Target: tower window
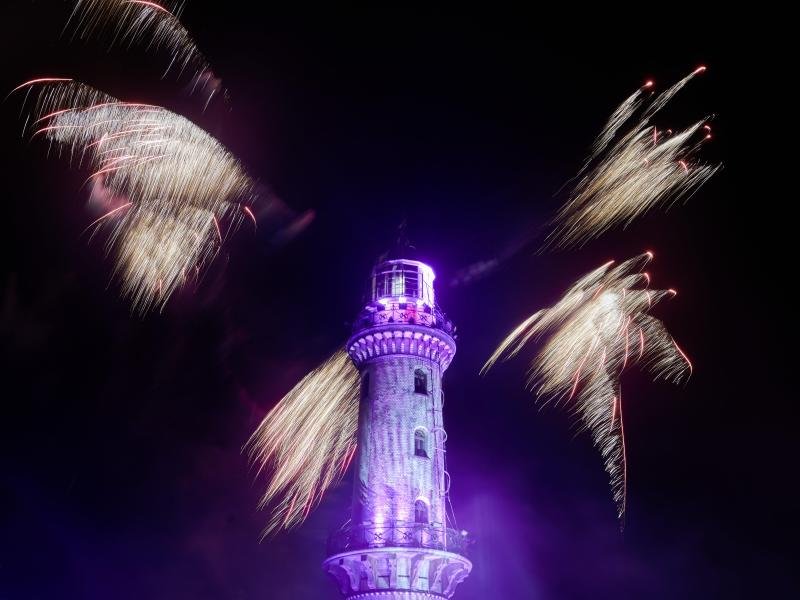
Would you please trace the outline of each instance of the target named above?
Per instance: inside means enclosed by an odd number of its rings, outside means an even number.
[[[427,375],[423,369],[419,368],[414,371],[414,389],[415,393],[424,394],[428,394],[427,379]]]
[[[422,524],[426,524],[429,522],[428,517],[428,506],[423,500],[419,499],[415,503],[415,523]]]
[[[416,298],[421,297],[420,292],[420,275],[418,266],[404,263],[384,264],[381,271],[374,274],[374,299],[386,297],[397,297],[408,296]]]
[[[422,429],[416,429],[414,436],[414,452],[415,456],[421,457],[428,458],[427,445],[427,437],[426,432]]]
[[[362,377],[361,384],[361,398],[367,398],[369,393],[370,375],[367,371]]]
[[[391,294],[394,296],[400,296],[405,293],[404,288],[404,282],[403,269],[402,265],[394,265],[392,269],[391,290]]]

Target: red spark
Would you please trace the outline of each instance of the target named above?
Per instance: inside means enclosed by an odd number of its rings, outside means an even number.
[[[106,173],[114,172],[121,169],[127,165],[119,165],[102,169],[92,174],[87,178],[87,182],[93,178]],[[130,158],[130,156],[124,156],[120,159],[125,159]]]
[[[251,209],[247,206],[243,206],[242,208],[245,213],[251,218],[253,222],[255,227],[257,227],[257,223],[256,218],[254,214]]]
[[[688,357],[673,339],[673,343],[675,347],[682,357],[683,357],[687,364],[689,368],[690,375],[692,374],[693,370],[693,366],[689,358]]]
[[[103,215],[91,223],[84,231],[84,232],[89,229],[96,224],[110,216],[115,213],[129,207],[133,203],[129,202],[125,204],[114,209]]]
[[[580,374],[583,366],[586,361],[591,353],[597,340],[596,335],[593,339],[589,349],[580,364],[576,372],[575,378],[575,382],[569,397],[568,400],[571,400],[575,393],[580,379]]]
[[[286,518],[284,519],[283,526],[285,528],[289,519],[290,518],[296,501],[296,497],[293,497],[289,507],[286,513]]]
[[[587,355],[580,364],[575,376],[575,381],[568,400],[570,400],[574,397],[579,381],[581,369],[585,361],[588,356],[588,353]]]
[[[353,445],[351,449],[345,457],[345,459],[342,464],[340,474],[344,474],[347,470],[355,454],[358,445]]]
[[[48,114],[34,121],[34,124],[38,123],[42,121],[61,114],[75,110],[74,108],[69,108],[65,109],[59,110]]]
[[[212,216],[219,239],[220,243],[222,243],[222,236],[220,226],[216,216]]]
[[[144,0],[126,0],[125,4],[126,3],[135,4],[151,7],[166,13],[172,15],[172,13],[162,6],[156,3]]]
[[[312,507],[313,499],[316,494],[316,486],[312,491],[306,502],[306,505],[303,513],[302,520],[304,521],[307,517]]]
[[[593,300],[597,298],[599,296],[602,291],[604,286],[602,285],[600,285],[594,295],[592,299]]]
[[[51,126],[48,126],[40,129],[34,132],[33,137],[41,133],[52,130],[70,128],[79,128],[82,126],[74,125],[55,125]]]
[[[27,86],[39,83],[50,82],[57,82],[72,81],[72,78],[60,78],[46,77],[44,78],[39,78],[28,81],[16,87],[10,91],[7,97],[16,91],[21,89]]]

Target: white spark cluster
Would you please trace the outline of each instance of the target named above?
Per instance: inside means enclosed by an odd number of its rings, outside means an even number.
[[[109,44],[131,45],[141,43],[154,50],[165,49],[171,58],[164,74],[175,68],[180,74],[189,69],[193,74],[196,81],[211,70],[208,63],[189,33],[179,20],[179,16],[184,4],[183,0],[178,0],[165,4],[144,0],[77,0],[66,29],[73,29],[74,34],[84,40],[94,36],[109,39]]]
[[[33,111],[34,136],[44,136],[77,168],[87,164],[94,170],[88,179],[121,202],[92,225],[99,226],[107,223],[112,225],[108,248],[116,255],[116,273],[121,277],[123,293],[140,312],[163,307],[170,295],[189,278],[195,277],[217,252],[223,240],[222,225],[230,232],[245,216],[255,219],[247,204],[252,200],[254,184],[236,159],[213,137],[186,119],[158,106],[122,102],[81,83],[57,79],[41,79],[19,87],[41,86]]]
[[[529,341],[546,336],[546,341],[531,365],[528,384],[540,400],[568,406],[577,415],[583,427],[590,432],[594,443],[601,453],[609,476],[613,495],[621,522],[625,513],[627,476],[620,376],[627,367],[637,363],[655,377],[678,383],[691,373],[691,363],[666,330],[662,322],[648,314],[652,307],[662,299],[675,294],[673,290],[648,290],[649,275],[641,270],[653,255],[646,253],[619,264],[607,263],[578,280],[554,306],[536,312],[507,336],[483,367],[483,374],[499,360],[506,360],[518,354]]]
[[[283,529],[288,529],[304,521],[314,506],[319,503],[326,490],[340,479],[347,469],[356,451],[359,403],[359,375],[345,351],[340,350],[299,382],[266,416],[244,447],[252,463],[257,465],[259,474],[266,469],[272,474],[258,508],[270,507],[270,518],[263,533],[264,537]]]
[[[680,131],[658,130],[650,121],[690,80],[706,68],[701,67],[659,95],[643,108],[644,92],[653,86],[650,81],[623,102],[614,112],[592,146],[590,156],[576,178],[577,182],[569,197],[554,219],[554,227],[544,246],[565,248],[582,245],[613,227],[620,225],[624,227],[656,206],[670,206],[682,199],[687,199],[722,166],[699,163],[695,158],[702,143],[711,137],[708,119],[701,120]],[[633,124],[625,134],[619,135],[620,130],[634,119]]]

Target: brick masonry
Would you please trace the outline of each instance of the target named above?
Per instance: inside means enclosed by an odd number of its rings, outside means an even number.
[[[444,433],[442,415],[442,371],[438,362],[424,357],[400,355],[376,356],[361,366],[362,392],[359,429],[359,450],[355,483],[353,513],[355,523],[381,524],[391,522],[413,522],[415,518],[415,503],[420,499],[428,506],[428,523],[441,525],[445,523]],[[425,434],[427,458],[416,456],[414,440],[418,429]],[[415,393],[415,372],[419,368],[427,377],[427,394]]]

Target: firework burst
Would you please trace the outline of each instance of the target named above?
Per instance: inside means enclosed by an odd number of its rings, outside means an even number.
[[[645,95],[654,85],[648,82],[623,102],[614,112],[592,145],[590,156],[576,177],[577,182],[569,197],[554,219],[554,227],[544,246],[564,248],[582,245],[613,227],[620,225],[626,227],[637,218],[657,206],[669,207],[682,199],[687,199],[719,169],[720,165],[701,164],[696,158],[701,145],[711,137],[708,119],[701,120],[680,131],[660,130],[650,122],[686,84],[706,68],[700,67],[646,104]],[[620,131],[633,121],[629,131],[620,136]]]
[[[183,0],[175,0],[171,2],[157,2],[145,0],[77,0],[66,28],[73,31],[73,35],[83,39],[97,37],[108,41],[110,47],[116,44],[130,46],[140,43],[155,51],[164,50],[170,57],[170,61],[164,72],[165,76],[174,69],[180,74],[188,71],[192,73],[193,89],[208,88],[209,97],[206,103],[221,89],[220,81],[214,77],[208,62],[189,33],[179,20],[184,4]]]
[[[34,87],[39,90],[29,117],[35,137],[43,137],[75,167],[89,167],[93,171],[87,180],[93,182],[93,195],[100,189],[103,196],[117,199],[117,204],[89,227],[95,229],[106,224],[111,225],[108,247],[117,257],[115,273],[122,279],[123,294],[131,299],[134,308],[143,312],[155,307],[161,308],[189,274],[196,273],[212,259],[223,241],[222,222],[228,232],[253,215],[247,205],[253,198],[254,183],[235,158],[214,138],[186,119],[158,106],[123,102],[78,82],[57,78],[46,78],[24,84],[13,91],[26,90],[26,100]]]
[[[266,416],[244,447],[252,464],[256,465],[259,473],[266,469],[272,473],[258,508],[270,507],[271,516],[263,533],[264,537],[283,529],[288,529],[301,523],[323,496],[326,490],[340,479],[347,469],[356,451],[359,402],[359,375],[346,352],[340,350],[299,382]]]
[[[620,376],[627,367],[637,364],[652,374],[655,380],[660,378],[678,383],[691,374],[691,363],[666,330],[663,324],[648,313],[657,302],[676,293],[672,290],[649,290],[649,275],[641,270],[653,255],[646,253],[615,266],[610,262],[589,273],[575,283],[555,305],[535,313],[509,334],[485,364],[481,373],[485,373],[499,360],[506,360],[518,354],[530,340],[548,336],[531,366],[527,383],[541,401],[570,406],[602,455],[621,523],[625,515],[627,474]]]

